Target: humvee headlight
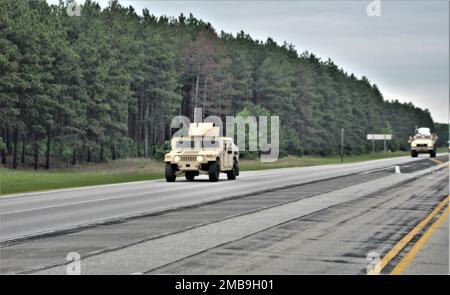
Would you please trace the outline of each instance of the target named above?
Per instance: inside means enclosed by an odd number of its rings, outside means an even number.
[[[174,159],[175,162],[179,162],[180,161],[180,157],[179,156],[175,156]]]
[[[197,156],[197,158],[196,158],[198,162],[202,162],[203,160],[203,156]]]

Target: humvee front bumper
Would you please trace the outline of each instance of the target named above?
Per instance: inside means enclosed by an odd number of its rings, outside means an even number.
[[[202,169],[202,166],[205,164],[194,162],[184,162],[180,163],[171,163],[172,165],[176,165],[179,171],[197,171]]]
[[[214,157],[201,156],[197,155],[182,155],[178,156],[172,157],[170,161],[165,161],[165,162],[177,167],[177,170],[182,171],[195,171],[204,170],[208,168],[208,165]]]
[[[414,151],[418,152],[419,153],[427,153],[434,150],[434,147],[422,146],[415,146],[417,147],[412,147],[411,150]]]
[[[423,148],[419,149],[413,149],[411,150],[415,151],[419,153],[427,153],[433,150],[433,148],[428,148],[426,149]]]

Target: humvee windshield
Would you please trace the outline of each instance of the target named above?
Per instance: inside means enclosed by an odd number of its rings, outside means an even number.
[[[175,149],[215,149],[220,147],[220,142],[216,139],[213,137],[203,137],[197,136],[199,137],[191,137],[179,138],[179,139],[175,141]]]
[[[415,138],[418,139],[429,139],[432,137],[428,135],[416,135]]]
[[[175,143],[175,148],[178,149],[190,149],[194,148],[194,141],[192,137],[191,139],[185,138],[179,138]]]
[[[201,143],[202,143],[202,147],[206,149],[211,148],[215,149],[220,147],[219,141],[214,138],[208,137],[203,137]]]

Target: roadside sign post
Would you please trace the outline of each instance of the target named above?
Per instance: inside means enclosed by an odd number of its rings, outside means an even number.
[[[343,163],[344,153],[344,147],[343,149],[344,141],[344,128],[341,128],[341,163]]]
[[[387,140],[392,140],[392,134],[367,134],[367,140],[371,140],[372,142],[372,150],[374,154],[375,150],[374,144],[375,140],[383,140],[384,144],[383,146],[384,148],[384,152],[387,152]]]

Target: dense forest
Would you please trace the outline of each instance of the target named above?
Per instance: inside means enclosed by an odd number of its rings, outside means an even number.
[[[384,100],[378,88],[365,77],[359,78],[346,72],[330,60],[325,61],[308,52],[299,53],[291,44],[278,44],[270,38],[264,41],[256,40],[244,32],[233,34],[216,32],[211,24],[203,22],[193,16],[155,17],[147,10],[138,13],[131,7],[124,7],[114,0],[104,10],[95,2],[88,0],[82,7],[80,16],[68,16],[66,4],[48,5],[44,0],[0,0],[0,162],[14,168],[26,163],[49,168],[53,161],[72,163],[105,161],[126,157],[160,157],[163,142],[171,137],[170,121],[176,115],[193,116],[193,107],[202,107],[205,114],[223,117],[227,115],[248,114],[256,115],[267,114],[279,116],[282,127],[280,141],[281,155],[299,155],[310,154],[327,155],[339,153],[340,129],[345,128],[345,153],[350,154],[370,153],[372,146],[366,139],[366,133],[394,133],[394,138],[390,145],[391,150],[408,150],[407,140],[417,126],[433,127],[434,123],[429,112],[411,104]],[[441,124],[442,136],[448,136],[448,125]],[[446,138],[441,138],[441,143],[446,144]]]

